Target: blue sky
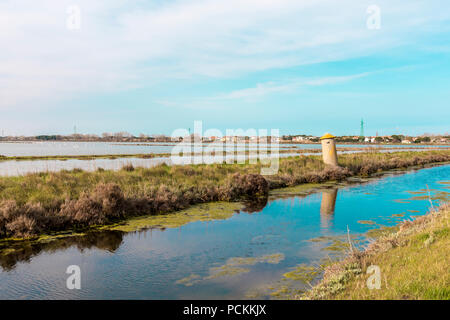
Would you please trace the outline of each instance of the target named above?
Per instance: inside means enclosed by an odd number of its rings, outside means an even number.
[[[202,120],[204,129],[279,129],[282,134],[309,134],[320,135],[327,131],[340,135],[359,134],[360,119],[364,118],[367,135],[403,133],[412,135],[449,132],[450,107],[450,3],[443,1],[405,1],[257,0],[182,0],[148,1],[98,0],[58,1],[0,0],[0,112],[0,130],[13,135],[72,133],[75,124],[80,133],[128,131],[135,134],[170,133],[177,128],[192,128],[195,120]],[[368,29],[367,22],[373,14],[366,11],[371,4],[379,7],[380,29]],[[73,16],[73,11],[67,11],[72,4],[80,9],[80,29],[67,28],[67,19]]]

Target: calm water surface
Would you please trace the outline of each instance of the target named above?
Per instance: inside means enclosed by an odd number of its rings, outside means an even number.
[[[450,165],[393,174],[364,183],[322,190],[306,196],[292,196],[285,198],[271,197],[264,208],[250,214],[242,211],[228,219],[208,222],[193,222],[177,228],[161,230],[155,229],[133,233],[108,232],[92,234],[87,237],[67,240],[27,248],[20,255],[0,256],[0,299],[164,299],[238,299],[252,297],[269,298],[273,289],[286,284],[282,279],[283,274],[300,264],[308,265],[319,262],[325,257],[341,254],[326,249],[331,243],[308,241],[321,236],[345,237],[348,226],[352,234],[366,243],[365,232],[377,226],[360,223],[366,219],[381,225],[392,225],[411,216],[424,214],[430,206],[429,200],[423,198],[424,193],[415,194],[410,192],[429,188],[433,196],[441,199],[448,196],[449,184],[439,183],[450,180]],[[218,276],[215,268],[230,264],[230,257],[257,258],[253,263],[241,266],[246,272]],[[68,290],[66,286],[66,268],[70,265],[80,265],[82,273],[82,290]],[[263,256],[277,254],[277,261],[265,261]],[[299,283],[288,283],[302,289],[306,284]],[[392,217],[400,213],[403,217]]]

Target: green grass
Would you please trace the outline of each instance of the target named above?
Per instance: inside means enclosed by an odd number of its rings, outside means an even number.
[[[448,269],[450,258],[450,205],[442,205],[439,211],[420,217],[413,221],[407,221],[398,226],[398,231],[379,237],[366,251],[357,253],[338,263],[326,269],[324,280],[312,290],[305,294],[303,298],[310,299],[356,299],[360,300],[413,299],[450,299],[450,273]],[[366,274],[367,268],[372,265],[379,266],[381,273],[381,289],[369,289],[366,284],[370,274]]]

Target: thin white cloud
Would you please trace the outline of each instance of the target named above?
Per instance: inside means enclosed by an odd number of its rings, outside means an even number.
[[[272,94],[281,93],[291,93],[303,87],[314,86],[321,86],[342,83],[367,76],[371,74],[370,72],[344,76],[338,76],[320,77],[304,79],[295,79],[283,82],[273,82],[259,83],[254,87],[236,90],[229,93],[219,95],[211,99],[215,100],[246,99],[255,100]]]
[[[257,84],[253,87],[245,88],[231,91],[226,93],[222,93],[212,96],[190,98],[190,99],[181,98],[176,98],[169,100],[156,100],[155,103],[166,107],[171,107],[206,110],[211,108],[222,109],[229,109],[229,102],[255,102],[272,95],[280,95],[293,94],[309,87],[331,85],[343,83],[371,75],[372,74],[385,71],[381,70],[382,71],[368,72],[343,76],[331,76],[325,77],[303,78],[291,79],[283,81],[271,81]]]

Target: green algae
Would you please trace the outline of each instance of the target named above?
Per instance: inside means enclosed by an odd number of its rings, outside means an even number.
[[[375,222],[371,220],[361,220],[357,221],[357,223],[362,224],[372,225],[376,223]]]
[[[248,268],[237,267],[229,265],[224,265],[224,266],[212,268],[210,270],[211,274],[203,279],[206,279],[204,280],[214,279],[222,277],[230,277],[250,272],[250,269]]]
[[[351,247],[348,242],[348,235],[340,235],[336,236],[324,236],[313,238],[306,241],[317,243],[327,243],[328,245],[320,249],[324,251],[335,252],[342,252],[347,250]],[[352,242],[353,243],[360,243],[359,234],[353,234],[349,236]]]
[[[103,230],[113,230],[125,232],[131,232],[151,228],[175,228],[194,221],[203,221],[224,220],[230,218],[237,212],[243,209],[244,205],[239,202],[214,202],[195,205],[187,209],[169,214],[165,215],[146,216],[129,219],[123,222],[113,225],[104,226],[99,229]]]
[[[367,237],[372,238],[377,238],[391,234],[396,232],[399,230],[399,226],[390,226],[392,227],[386,226],[380,226],[379,228],[375,228],[370,230],[366,232]]]
[[[258,290],[249,290],[249,291],[245,293],[245,298],[250,299],[261,299],[262,295]]]
[[[337,240],[346,240],[348,239],[348,235],[336,235],[334,236],[321,236],[313,238],[306,240],[307,241],[316,243],[325,242],[330,242],[330,243]],[[352,240],[353,241],[357,241],[354,239],[356,239],[361,235],[357,234],[351,234],[350,237]]]
[[[365,179],[364,179],[360,177],[354,176],[356,177],[348,177],[346,180],[353,183],[359,183],[366,182],[369,180]]]
[[[289,269],[281,275],[280,279],[275,281],[271,284],[249,290],[246,295],[247,298],[264,298],[288,300],[289,299],[298,299],[319,279],[326,267],[338,261],[338,258],[333,258],[329,256],[322,259],[318,262],[309,265],[305,264],[299,264]],[[318,237],[320,238],[332,238],[334,237]]]
[[[273,292],[270,293],[270,296],[275,299],[285,300],[290,299],[291,299],[304,293],[304,290],[299,289],[288,285],[282,285],[276,288],[272,288]]]
[[[427,193],[427,191],[423,189],[422,189],[418,191],[405,191],[408,193],[416,195],[425,194]]]
[[[271,286],[269,287],[270,291],[268,294],[272,299],[299,299],[307,290],[311,288],[314,281],[318,280],[327,266],[331,265],[337,260],[330,257],[321,259],[318,263],[309,265],[304,264],[300,264],[292,268],[287,272],[282,275],[281,279]]]
[[[191,286],[201,281],[201,277],[200,276],[195,274],[192,274],[189,276],[176,281],[176,284],[184,285],[185,286]]]
[[[433,200],[438,200],[444,202],[449,201],[450,199],[450,192],[444,191],[439,191],[430,198]]]
[[[435,191],[431,194],[428,194],[420,195],[409,198],[409,200],[431,200],[448,201],[450,198],[450,192],[437,190],[432,190]]]
[[[234,266],[250,265],[254,265],[258,263],[262,263],[277,264],[281,261],[284,260],[284,254],[280,253],[275,253],[277,254],[266,255],[258,257],[233,257],[228,259],[227,261],[227,265]]]
[[[212,280],[221,278],[226,277],[232,277],[250,272],[252,269],[242,266],[251,266],[256,264],[261,263],[277,264],[284,259],[284,254],[280,253],[273,254],[265,255],[257,257],[232,257],[228,259],[224,265],[217,267],[213,267],[209,269],[209,275],[204,277],[203,278],[197,275],[191,275],[185,278],[176,281],[177,284],[181,284],[187,286],[191,286],[202,281],[208,280]]]
[[[404,217],[405,215],[405,214],[403,211],[402,213],[397,214],[393,214],[389,217],[395,218],[396,217]]]
[[[319,236],[321,237],[312,238],[307,240],[307,241],[312,242],[323,242],[330,241],[336,238],[337,237],[325,236]]]
[[[307,183],[305,184],[301,184],[296,186],[271,190],[270,192],[270,196],[279,197],[291,196],[302,195],[307,195],[315,191],[320,188],[322,188],[326,185],[323,183]]]
[[[408,199],[412,200],[425,200],[429,199],[429,196],[427,195],[424,195],[420,196],[415,196]]]
[[[342,252],[347,250],[350,248],[350,244],[347,242],[343,241],[339,239],[333,239],[331,244],[329,246],[322,248],[322,250],[327,251],[338,252]]]
[[[309,266],[302,264],[301,264],[297,266],[292,270],[288,272],[283,274],[283,278],[290,279],[296,281],[300,281],[305,283],[309,283],[313,280],[318,276],[320,272],[320,268],[313,266]]]
[[[399,203],[411,203],[411,201],[410,201],[411,199],[395,199],[392,201]]]
[[[5,238],[0,240],[0,254],[9,254],[21,251],[23,246],[43,244],[52,242],[58,240],[71,237],[78,237],[87,235],[85,232],[75,232],[77,231],[69,232],[65,231],[61,232],[49,234],[44,234],[36,237],[28,238]]]

